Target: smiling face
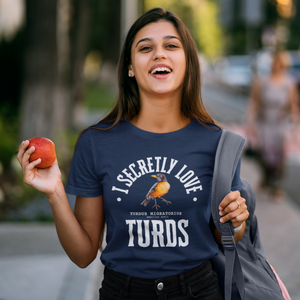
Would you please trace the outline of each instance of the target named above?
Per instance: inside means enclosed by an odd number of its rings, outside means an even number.
[[[160,21],[148,24],[138,31],[133,42],[131,50],[131,63],[129,66],[129,74],[135,77],[138,84],[141,99],[145,96],[164,95],[169,96],[178,96],[178,99],[181,99],[182,88],[186,70],[186,61],[184,49],[179,35],[173,24],[167,21]]]

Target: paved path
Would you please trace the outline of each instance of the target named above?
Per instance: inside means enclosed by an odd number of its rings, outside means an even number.
[[[101,279],[102,267],[100,263],[99,256],[87,269],[81,269],[71,262],[63,250],[58,240],[54,225],[36,224],[30,224],[0,224],[0,300],[77,300],[94,300],[98,299],[98,290]]]

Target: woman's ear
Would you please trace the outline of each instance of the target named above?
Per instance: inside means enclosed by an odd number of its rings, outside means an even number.
[[[134,73],[131,63],[128,67],[128,76],[130,77],[134,77]]]

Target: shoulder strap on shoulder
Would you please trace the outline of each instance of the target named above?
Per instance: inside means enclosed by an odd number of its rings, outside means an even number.
[[[219,220],[219,205],[222,200],[231,190],[231,186],[235,171],[246,141],[246,139],[239,135],[230,131],[223,130],[221,135],[216,153],[214,168],[214,173],[212,183],[212,188],[211,207],[213,220],[217,229],[221,232]]]
[[[238,255],[236,249],[234,238],[234,232],[230,221],[224,224],[219,222],[219,204],[227,194],[231,191],[231,187],[236,168],[246,141],[246,139],[241,136],[229,131],[223,130],[221,135],[216,153],[212,186],[211,208],[213,220],[216,227],[222,235],[222,241],[225,257],[225,280],[224,284],[225,290],[225,300],[232,300],[232,286],[233,274],[235,274],[237,288],[242,300],[244,297],[244,282],[242,270]]]

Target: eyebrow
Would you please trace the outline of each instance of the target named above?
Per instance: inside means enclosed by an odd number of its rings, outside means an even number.
[[[169,39],[178,39],[180,42],[180,39],[178,37],[170,35],[166,36],[163,38],[164,40]],[[154,39],[150,38],[144,38],[140,40],[139,40],[136,45],[135,47],[137,47],[139,43],[146,41],[151,41]]]

